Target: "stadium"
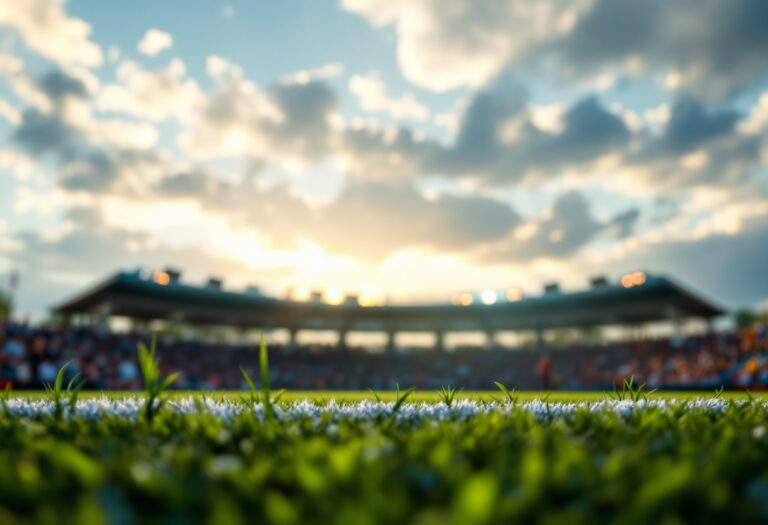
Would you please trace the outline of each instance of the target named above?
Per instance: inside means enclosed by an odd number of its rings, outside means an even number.
[[[576,1],[560,0],[340,0],[121,2],[82,0],[0,0],[0,525],[494,525],[503,523],[597,525],[768,524],[768,2],[757,0]]]
[[[694,389],[739,388],[759,389],[765,384],[768,374],[759,363],[764,348],[757,337],[753,343],[733,332],[715,333],[714,321],[725,312],[666,278],[635,271],[610,282],[606,277],[593,278],[590,289],[565,293],[551,283],[539,296],[525,296],[516,288],[492,302],[486,292],[475,303],[472,294],[463,295],[456,304],[382,305],[363,303],[353,295],[332,303],[320,293],[282,299],[265,296],[252,289],[241,292],[225,290],[220,280],[213,279],[201,286],[185,283],[177,270],[152,271],[142,269],[114,274],[53,308],[61,323],[61,328],[32,330],[11,326],[6,344],[19,347],[10,354],[29,356],[28,362],[5,363],[4,381],[22,388],[51,382],[64,362],[76,358],[69,373],[82,372],[91,388],[136,388],[140,386],[134,345],[158,332],[164,365],[181,372],[174,386],[181,389],[238,389],[245,386],[237,366],[253,367],[257,353],[256,334],[265,333],[272,349],[272,382],[278,386],[294,390],[342,390],[393,389],[397,383],[430,390],[448,386],[482,391],[498,381],[518,389],[611,390],[631,375],[652,388]],[[431,332],[432,346],[407,348],[399,344],[397,333]],[[452,335],[464,332],[482,334],[481,344],[446,346]],[[374,344],[354,347],[348,343],[352,335],[374,333]],[[312,332],[335,333],[336,343],[311,342]],[[517,346],[503,346],[504,334],[510,341],[510,331]],[[123,332],[109,331],[120,320],[125,328]],[[299,345],[299,335],[310,343]]]

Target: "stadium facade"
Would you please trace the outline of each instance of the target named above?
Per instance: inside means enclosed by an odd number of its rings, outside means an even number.
[[[387,348],[392,349],[398,332],[431,332],[435,334],[435,348],[443,349],[445,333],[482,331],[492,342],[495,333],[503,331],[531,331],[536,334],[536,342],[541,346],[545,330],[567,328],[587,331],[606,326],[640,327],[648,323],[663,321],[678,323],[698,318],[711,325],[713,319],[725,312],[666,277],[634,272],[613,283],[601,278],[593,280],[591,289],[565,293],[552,285],[546,287],[544,294],[531,297],[515,296],[513,300],[485,304],[469,300],[464,304],[424,304],[363,306],[352,296],[340,304],[327,304],[318,293],[304,301],[268,297],[254,289],[238,292],[223,289],[221,280],[213,279],[203,286],[195,286],[181,281],[179,273],[171,270],[156,272],[137,270],[132,272],[119,272],[54,308],[54,312],[69,320],[76,316],[103,320],[113,317],[124,317],[140,323],[161,320],[197,325],[231,326],[246,329],[286,329],[293,344],[299,330],[338,331],[339,345],[344,348],[350,332],[382,332],[387,334]]]

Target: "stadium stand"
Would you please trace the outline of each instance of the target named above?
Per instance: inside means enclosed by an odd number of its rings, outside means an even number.
[[[290,349],[282,346],[270,347],[270,369],[273,384],[279,388],[346,390],[394,388],[396,384],[432,389],[452,385],[470,390],[492,388],[495,380],[519,389],[539,389],[548,385],[560,389],[609,389],[629,376],[654,388],[760,388],[768,386],[768,333],[764,326],[726,333],[589,346],[571,346],[554,349],[459,349],[449,352],[429,350],[391,353],[357,350],[341,353],[333,346],[309,346]],[[91,389],[134,389],[140,386],[135,346],[148,335],[133,333],[102,333],[93,329],[37,328],[20,324],[0,324],[0,386],[11,384],[16,388],[34,388],[53,381],[59,368],[69,361],[68,375],[81,372]],[[162,338],[157,342],[163,372],[180,371],[181,375],[174,387],[181,389],[239,389],[245,386],[238,368],[241,364],[256,378],[257,349],[254,345],[216,344]]]
[[[304,329],[337,331],[340,347],[347,346],[347,335],[353,331],[386,333],[389,349],[393,349],[396,334],[400,332],[434,332],[436,349],[442,349],[446,333],[484,331],[491,347],[496,333],[503,331],[533,331],[539,347],[543,346],[545,331],[564,328],[581,330],[586,333],[597,327],[612,325],[640,327],[647,323],[659,321],[679,323],[689,319],[699,319],[709,323],[723,311],[665,277],[639,272],[626,274],[616,283],[594,280],[590,289],[565,293],[553,284],[546,285],[544,294],[537,296],[509,295],[503,300],[476,300],[469,294],[463,294],[460,302],[452,304],[396,305],[362,303],[356,295],[337,301],[281,299],[256,293],[224,290],[221,280],[216,280],[216,286],[196,286],[183,282],[178,270],[151,271],[141,269],[131,272],[119,272],[56,307],[53,311],[67,321],[84,318],[91,324],[106,325],[111,317],[129,318],[138,326],[151,321],[168,321],[192,326],[207,325],[233,327],[239,329],[287,329],[294,344],[296,332]]]

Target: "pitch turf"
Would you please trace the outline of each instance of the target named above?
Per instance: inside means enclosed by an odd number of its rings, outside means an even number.
[[[768,521],[768,406],[764,400],[733,400],[710,394],[700,399],[670,399],[668,393],[638,400],[603,401],[605,394],[567,395],[568,401],[488,401],[489,393],[467,393],[472,399],[423,403],[408,399],[405,403],[358,401],[371,393],[331,394],[309,403],[284,398],[273,407],[229,393],[212,396],[175,394],[160,408],[148,414],[143,396],[136,394],[88,395],[71,405],[66,395],[30,398],[21,393],[2,399],[0,411],[0,524],[200,523],[223,524],[376,524],[615,523],[759,523]],[[346,399],[346,403],[327,403],[328,398]],[[424,392],[427,401],[435,401],[436,394]],[[578,396],[592,399],[574,403]]]
[[[384,401],[393,401],[396,395],[395,391],[378,391],[374,393],[370,391],[320,391],[316,390],[298,391],[286,390],[281,398],[286,401],[298,401],[307,400],[315,402],[326,402],[332,400],[344,402],[375,401],[377,396]],[[609,391],[556,391],[521,391],[516,393],[521,401],[547,400],[553,402],[582,402],[612,399],[615,395]],[[170,391],[171,398],[200,397],[209,397],[214,399],[238,401],[244,395],[244,391]],[[714,395],[714,391],[657,391],[650,395],[651,399],[676,400],[687,400],[709,398]],[[459,391],[456,395],[457,399],[481,401],[503,400],[503,396],[498,389],[486,391]],[[141,392],[129,391],[83,391],[80,397],[84,399],[91,399],[105,396],[114,399],[142,396]],[[763,399],[768,400],[768,392],[723,391],[719,397],[732,400]],[[440,402],[439,391],[415,390],[408,400],[412,402],[426,402],[431,403]],[[10,395],[15,398],[42,399],[47,395],[41,390],[13,391]]]

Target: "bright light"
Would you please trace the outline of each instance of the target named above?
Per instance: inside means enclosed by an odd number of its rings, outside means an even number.
[[[621,279],[621,283],[623,287],[627,288],[631,288],[635,283],[634,284],[634,279],[632,274],[625,274]]]
[[[300,287],[292,290],[291,295],[292,300],[302,302],[308,301],[311,297],[311,292],[309,288],[304,287]]]
[[[166,272],[159,271],[155,273],[153,277],[153,281],[157,284],[164,286],[168,285],[170,282],[170,275]]]
[[[381,304],[381,298],[379,294],[368,292],[364,292],[359,296],[357,300],[359,305],[363,307],[369,307],[376,306]]]
[[[330,289],[325,292],[324,297],[325,302],[332,305],[341,305],[344,301],[344,294],[340,290],[336,289]]]
[[[459,297],[459,304],[463,306],[467,306],[471,305],[473,301],[473,296],[469,293],[462,293]]]
[[[490,290],[486,290],[481,293],[481,302],[486,305],[491,305],[497,302],[497,292]]]
[[[645,283],[646,281],[646,277],[645,273],[641,272],[635,272],[632,276],[632,280],[634,285],[641,285]]]
[[[514,302],[519,301],[523,298],[523,294],[521,290],[518,288],[513,288],[509,290],[508,289],[506,296],[507,300],[511,302]]]

